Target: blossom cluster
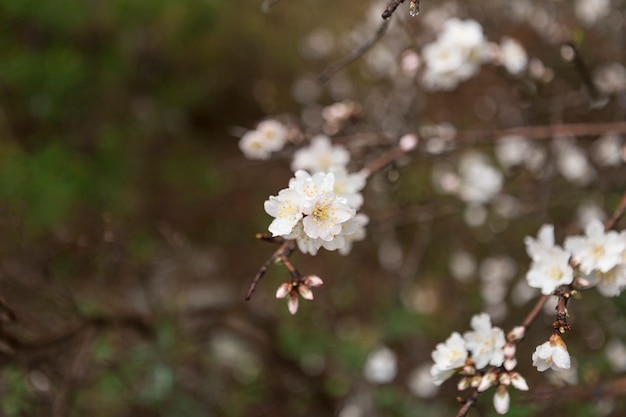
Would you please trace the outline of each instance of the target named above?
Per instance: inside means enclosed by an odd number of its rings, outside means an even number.
[[[600,294],[607,297],[618,296],[626,286],[626,230],[619,233],[615,231],[605,231],[602,222],[597,218],[588,223],[584,236],[570,236],[565,239],[563,247],[555,244],[554,229],[553,225],[543,225],[538,234],[537,238],[526,237],[525,241],[527,252],[532,260],[531,266],[526,276],[529,286],[539,288],[544,295],[551,294],[560,286],[572,284],[576,278],[579,284],[584,287],[595,286]]]
[[[247,132],[242,136],[239,142],[239,147],[242,152],[247,158],[252,159],[266,160],[270,158],[272,153],[282,150],[288,139],[288,130],[286,126],[277,120],[272,119],[268,119],[260,122],[255,129]]]
[[[295,170],[295,175],[289,182],[288,188],[282,190],[275,196],[271,196],[264,204],[265,211],[274,218],[269,227],[273,237],[279,236],[288,239],[295,239],[301,252],[315,255],[321,247],[329,250],[337,250],[344,255],[349,253],[353,242],[365,238],[365,227],[369,220],[366,215],[357,212],[364,200],[360,192],[365,185],[366,173],[348,173],[346,166],[350,158],[348,151],[340,146],[333,146],[327,136],[319,135],[312,139],[310,146],[296,151],[291,167]]]
[[[421,54],[425,64],[425,69],[422,75],[422,82],[428,89],[448,91],[453,90],[460,83],[474,76],[479,70],[482,64],[490,62],[504,67],[510,74],[517,75],[525,71],[528,65],[528,57],[523,47],[514,39],[507,37],[503,38],[500,45],[489,42],[484,36],[481,25],[473,20],[462,20],[453,17],[445,22],[436,40],[423,48]]]
[[[431,355],[434,362],[430,370],[434,385],[439,385],[456,373],[460,374],[462,378],[458,384],[458,390],[474,387],[481,393],[493,386],[497,386],[494,398],[494,407],[498,413],[504,414],[508,411],[510,399],[508,392],[508,385],[521,390],[528,390],[528,386],[524,378],[514,370],[517,364],[515,357],[515,342],[523,337],[524,328],[520,327],[515,329],[506,338],[502,329],[492,325],[490,316],[484,313],[472,316],[471,323],[472,331],[465,332],[463,336],[454,331],[445,343],[439,343]]]

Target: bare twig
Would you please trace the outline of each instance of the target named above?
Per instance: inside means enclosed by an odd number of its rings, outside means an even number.
[[[286,240],[282,238],[272,238],[262,234],[257,234],[257,238],[268,241],[279,243],[280,246],[261,267],[258,271],[253,280],[245,297],[246,301],[250,299],[258,283],[272,263],[279,259],[283,262],[293,276],[292,270],[293,268],[287,259],[295,248],[296,244],[295,240]]]
[[[376,32],[373,38],[348,54],[322,72],[318,77],[318,83],[326,83],[334,74],[365,54],[370,49],[384,36],[388,28],[390,20],[384,20]]]
[[[626,194],[625,192],[618,205],[610,219],[605,222],[605,230],[608,231],[615,227],[616,223],[623,217],[626,211]]]
[[[389,19],[395,11],[400,4],[404,3],[405,0],[390,0],[387,5],[383,13],[382,14],[382,18],[385,19]]]
[[[456,415],[456,417],[465,417],[468,413],[472,406],[473,408],[477,402],[479,393],[477,389],[474,389],[470,397],[463,401],[463,406],[461,407]]]

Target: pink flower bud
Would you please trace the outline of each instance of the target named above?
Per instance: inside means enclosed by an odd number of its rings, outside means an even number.
[[[309,287],[315,287],[323,285],[323,283],[322,279],[318,276],[314,275],[310,275],[306,277],[303,284]]]
[[[276,298],[285,298],[291,291],[292,287],[291,283],[283,283],[278,289],[276,293]]]
[[[298,291],[301,296],[305,299],[309,300],[313,300],[314,297],[313,294],[311,290],[308,286],[304,285],[299,285],[298,287]]]

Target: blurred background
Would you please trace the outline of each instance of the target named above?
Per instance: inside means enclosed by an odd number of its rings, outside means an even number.
[[[609,12],[596,17],[570,2],[489,1],[476,5],[423,2],[421,16],[409,19],[407,4],[401,5],[386,36],[365,56],[321,85],[315,79],[323,70],[376,34],[385,2],[311,0],[266,2],[218,0],[1,0],[0,11],[0,414],[6,416],[268,416],[444,416],[457,414],[455,381],[444,384],[438,393],[427,378],[431,351],[453,331],[468,331],[471,315],[487,310],[505,331],[520,322],[538,295],[518,287],[529,264],[522,237],[535,234],[543,222],[556,224],[557,240],[581,231],[584,215],[606,216],[615,208],[626,186],[625,164],[593,162],[593,178],[570,180],[553,169],[504,171],[507,179],[505,198],[489,208],[484,222],[472,221],[466,202],[441,192],[431,174],[443,161],[453,168],[461,151],[472,147],[493,156],[493,146],[474,136],[448,153],[439,153],[440,141],[381,170],[368,181],[363,211],[371,217],[367,240],[357,243],[349,257],[325,251],[314,257],[296,253],[291,259],[302,273],[319,275],[325,282],[293,317],[274,292],[289,276],[283,268],[271,266],[250,301],[243,300],[250,281],[276,247],[254,238],[271,222],[262,203],[287,185],[291,147],[267,161],[248,161],[238,148],[238,139],[265,117],[274,116],[302,131],[302,142],[324,129],[323,107],[346,98],[363,104],[358,120],[336,132],[336,140],[352,150],[356,169],[388,151],[404,132],[439,131],[446,122],[462,130],[482,131],[552,123],[604,123],[624,121],[626,110],[624,76],[625,46],[624,2],[614,1]],[[552,415],[623,415],[625,408],[619,376],[625,369],[626,302],[589,293],[571,304],[573,331],[566,340],[578,367],[568,377],[538,374],[528,359],[535,346],[547,339],[554,313],[542,315],[519,350],[520,370],[531,385],[530,393],[512,392],[511,416]],[[416,80],[414,56],[450,16],[479,21],[490,41],[513,35],[549,71],[521,80],[492,67],[451,92],[426,92]],[[567,41],[578,47],[585,64],[576,66],[562,46]],[[481,399],[475,415],[494,415],[490,394]],[[590,155],[601,129],[575,145]],[[591,76],[602,89],[589,90]],[[556,152],[546,144],[548,159]]]

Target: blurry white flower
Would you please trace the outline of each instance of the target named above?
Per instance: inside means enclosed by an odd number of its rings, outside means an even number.
[[[570,254],[557,245],[554,245],[554,230],[552,225],[543,225],[536,240],[530,237],[526,237],[525,241],[527,252],[533,261],[529,270],[526,275],[526,279],[531,287],[541,289],[542,294],[549,295],[560,285],[569,284],[573,281],[573,270],[569,264]]]
[[[620,134],[613,133],[611,134],[607,134],[599,138],[594,142],[593,149],[593,156],[595,161],[601,166],[607,167],[608,166],[616,166],[622,164],[623,143],[623,139]]]
[[[287,140],[288,132],[286,127],[280,121],[269,119],[260,122],[257,126],[257,131],[263,135],[267,149],[274,151],[278,151],[282,149]]]
[[[471,352],[476,369],[480,369],[484,368],[488,365],[501,366],[504,361],[504,346],[506,342],[504,332],[499,327],[492,327],[489,315],[482,313],[483,314],[474,315],[471,320],[471,326],[473,330],[465,333],[464,337],[467,349]]]
[[[499,52],[499,61],[501,65],[503,65],[508,72],[513,75],[518,75],[526,69],[528,64],[528,57],[525,50],[519,42],[509,37],[504,37],[501,41]]]
[[[604,221],[606,217],[604,210],[595,202],[591,200],[582,202],[578,207],[576,213],[578,222],[581,228],[585,229],[589,223],[598,219]]]
[[[239,147],[242,152],[248,159],[269,159],[271,153],[281,150],[284,146],[287,140],[288,134],[287,128],[280,122],[272,119],[268,119],[260,122],[257,126],[256,130],[252,130],[243,135],[239,142]]]
[[[595,176],[595,172],[591,166],[584,151],[580,148],[572,141],[567,138],[555,138],[554,145],[555,154],[557,158],[556,162],[558,170],[565,179],[577,185],[583,186],[589,184]]]
[[[431,356],[435,364],[431,368],[430,372],[435,385],[441,385],[447,379],[455,373],[457,369],[463,367],[468,356],[467,349],[464,338],[457,332],[453,332],[446,342],[437,344],[436,350],[432,352]]]
[[[622,64],[618,62],[613,62],[603,66],[594,71],[593,78],[594,83],[599,89],[601,91],[606,94],[617,94],[626,90],[626,67]]]
[[[596,219],[588,224],[585,230],[586,236],[571,236],[566,238],[564,245],[566,249],[572,253],[572,259],[578,264],[581,271],[586,274],[590,274],[593,270],[597,270],[602,273],[607,272],[623,261],[622,254],[626,249],[626,240],[621,235],[614,231],[605,232],[603,223]]]
[[[435,396],[439,390],[437,386],[433,384],[429,369],[430,369],[430,365],[424,363],[423,365],[416,367],[410,374],[407,381],[407,384],[411,392],[416,396],[420,398],[431,398]]]
[[[476,271],[476,259],[469,253],[462,250],[457,250],[452,253],[449,259],[449,264],[448,266],[453,277],[460,282],[469,282]]]
[[[532,356],[533,366],[537,367],[538,371],[542,372],[548,369],[558,370],[569,369],[571,365],[571,360],[565,344],[560,336],[556,335],[552,335],[549,340],[537,347]]]
[[[607,344],[605,350],[605,354],[612,368],[616,372],[621,372],[626,371],[626,346],[621,340],[617,339],[611,339]]]
[[[507,169],[514,167],[523,163],[530,146],[529,142],[525,137],[517,135],[508,135],[497,140],[495,146],[495,154],[500,164]]]
[[[462,21],[455,18],[446,21],[436,41],[425,46],[422,51],[422,56],[425,66],[422,81],[428,89],[449,91],[455,88],[459,83],[472,77],[479,69],[480,65],[488,60],[491,55],[491,49],[482,32],[482,28],[478,22],[471,20]]]
[[[366,237],[366,230],[365,228],[369,222],[369,217],[366,215],[358,212],[354,217],[342,224],[342,232],[335,238],[339,239],[343,239],[343,243],[338,248],[338,252],[342,255],[348,255],[352,248],[353,242],[360,241]],[[327,249],[333,250],[326,247],[326,241],[323,246]]]
[[[391,382],[395,377],[397,373],[397,358],[395,353],[387,347],[384,346],[368,354],[363,370],[365,378],[371,383],[382,384]]]
[[[334,175],[335,179],[333,191],[340,197],[345,198],[349,206],[355,209],[359,209],[363,203],[363,197],[360,191],[366,186],[366,175],[363,173],[348,173],[344,167],[337,167],[330,170]]]
[[[626,263],[621,263],[605,273],[598,271],[594,271],[590,274],[584,277],[591,285],[596,287],[597,291],[602,295],[606,297],[614,297],[619,296],[624,288],[626,288]]]
[[[491,200],[502,189],[503,177],[501,172],[488,163],[486,156],[477,152],[470,152],[463,155],[459,162],[459,174],[461,182],[459,190],[459,196],[464,202],[485,203]]]
[[[294,158],[291,165],[292,171],[302,170],[306,170],[313,173],[320,172],[326,172],[335,167],[345,167],[350,159],[350,154],[344,147],[337,145],[332,145],[330,140],[327,136],[319,135],[311,139],[311,143],[308,147],[297,150],[294,154]]]
[[[599,20],[604,17],[607,16],[610,10],[610,0],[576,0],[575,7],[575,13],[579,20],[587,26],[592,26]]]
[[[239,142],[239,148],[247,159],[256,159],[265,160],[270,158],[272,150],[268,148],[264,135],[254,129],[245,133],[241,138]]]

